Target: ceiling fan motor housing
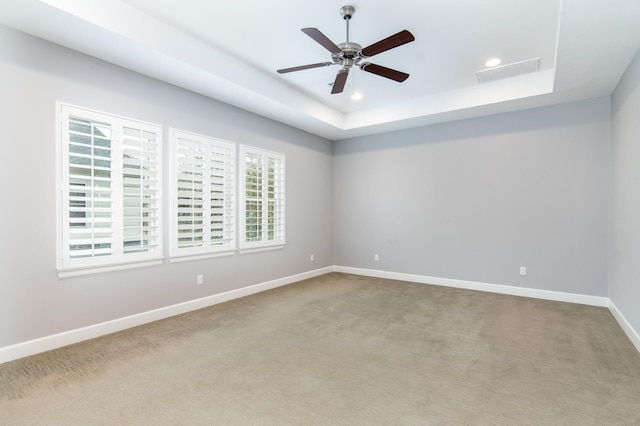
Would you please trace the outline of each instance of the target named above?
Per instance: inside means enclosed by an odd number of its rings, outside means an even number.
[[[343,19],[347,20],[351,18],[355,12],[355,8],[350,5],[346,5],[341,8],[340,12],[343,17]]]
[[[337,45],[342,51],[341,53],[333,54],[332,57],[334,62],[343,66],[343,68],[347,70],[358,63],[362,59],[358,54],[362,48],[359,44],[352,42],[344,42]]]

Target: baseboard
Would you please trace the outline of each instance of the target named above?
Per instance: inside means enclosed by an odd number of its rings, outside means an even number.
[[[232,300],[329,273],[333,271],[333,267],[326,267],[282,278],[245,287],[214,295],[153,310],[97,324],[52,335],[0,348],[0,364],[6,362],[54,349],[120,331],[137,326]]]
[[[614,301],[609,300],[609,309],[621,327],[627,335],[639,353],[640,351],[640,335],[636,331],[626,319],[623,314],[619,311],[617,307],[613,302]]]
[[[561,292],[503,285],[436,277],[376,270],[357,268],[338,266],[334,266],[334,271],[352,274],[420,283],[457,288],[503,294],[549,300],[581,304],[602,307],[609,307],[609,299],[605,297],[592,296]]]

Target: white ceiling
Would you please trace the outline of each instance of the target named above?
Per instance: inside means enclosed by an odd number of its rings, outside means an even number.
[[[362,1],[246,0],[242,2],[199,0],[0,0],[0,23],[173,84],[333,140],[470,117],[609,95],[640,46],[640,0],[373,0]],[[317,27],[336,44],[345,41],[346,27],[339,11],[347,3],[357,8],[351,23],[351,40],[366,46],[407,28],[417,40],[373,57],[368,61],[411,74],[403,84],[353,68],[343,94],[329,94],[338,67],[326,67],[279,75],[276,69],[332,60],[329,52],[299,30],[304,27]],[[499,56],[505,65],[540,57],[540,71],[480,84],[474,72],[484,69],[485,60]],[[349,97],[353,87],[365,96],[357,102]]]

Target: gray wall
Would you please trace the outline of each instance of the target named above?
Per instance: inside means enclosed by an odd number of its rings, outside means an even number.
[[[635,330],[640,333],[640,51],[632,62],[612,96],[612,205],[611,217],[612,231],[609,296]]]
[[[0,347],[246,286],[332,265],[332,198],[331,194],[332,145],[330,141],[240,110],[0,26],[0,128],[2,151],[0,158],[0,184],[2,195],[0,252],[2,261],[0,268]],[[56,241],[55,232],[56,199],[55,194],[55,104],[56,100],[113,113],[178,128],[285,153],[287,157],[287,246],[281,250],[173,264],[166,260],[162,266],[74,278],[58,279],[55,270]],[[201,286],[195,284],[196,274],[204,274],[205,284]],[[165,253],[168,254],[168,229],[165,229]],[[315,262],[308,261],[311,253],[315,254]],[[168,135],[165,130],[165,155]]]
[[[334,261],[338,265],[599,296],[607,296],[610,164],[610,98],[593,100],[449,123],[335,142],[334,151]],[[519,266],[528,267],[528,276],[519,276]],[[379,254],[380,262],[373,262],[374,254]]]

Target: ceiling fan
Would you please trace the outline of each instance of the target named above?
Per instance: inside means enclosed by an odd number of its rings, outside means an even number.
[[[355,11],[354,6],[346,5],[341,8],[340,12],[346,22],[346,41],[336,45],[317,28],[303,28],[302,31],[326,49],[332,54],[332,61],[317,63],[276,70],[280,74],[333,65],[338,65],[342,67],[338,72],[332,87],[332,94],[343,92],[350,70],[354,65],[359,66],[361,70],[399,82],[403,82],[408,78],[409,74],[367,62],[360,63],[361,60],[413,41],[414,37],[407,29],[397,33],[364,48],[357,43],[351,42],[349,38],[349,22]]]

